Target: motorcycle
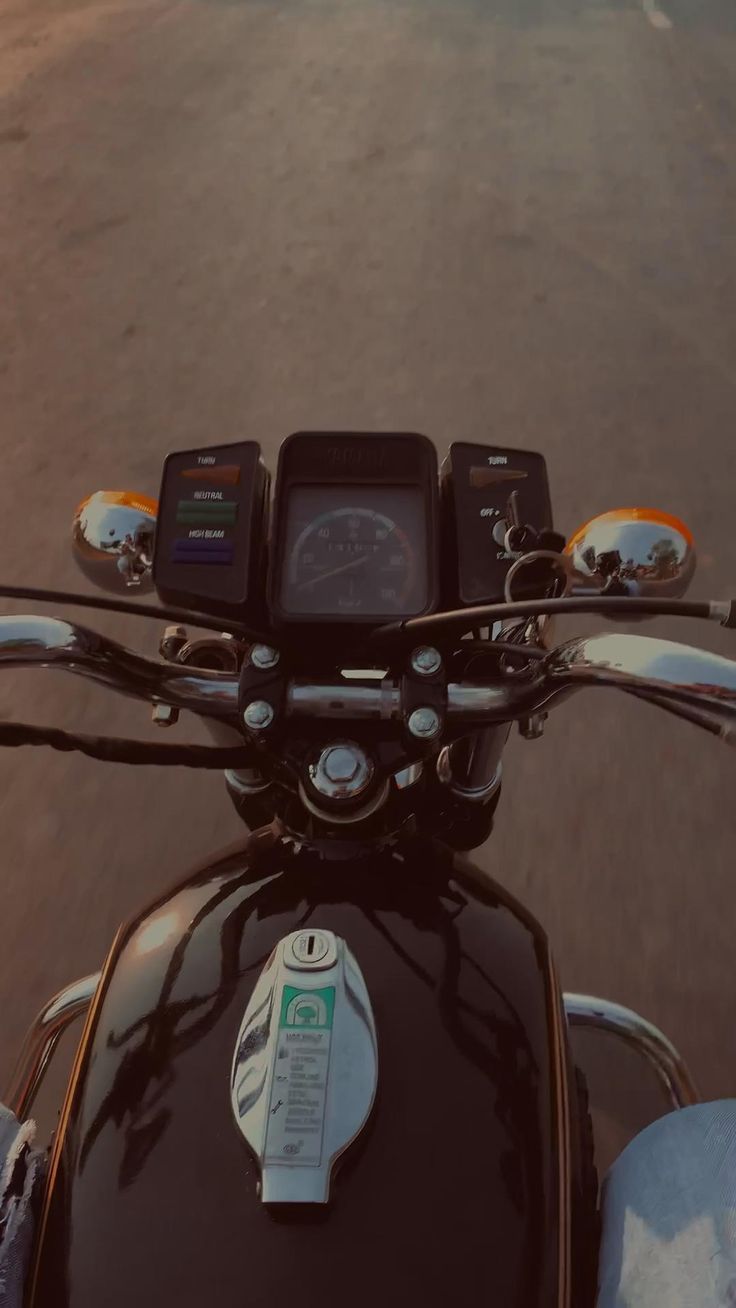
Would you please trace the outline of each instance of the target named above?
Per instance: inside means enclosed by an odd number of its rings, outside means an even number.
[[[675,1108],[698,1100],[693,1080],[673,1044],[642,1016],[604,999],[561,993],[548,938],[526,908],[464,857],[489,837],[502,786],[502,753],[514,723],[527,740],[541,736],[549,714],[579,689],[611,686],[691,721],[728,743],[736,741],[736,662],[679,643],[615,632],[554,643],[556,614],[590,614],[625,621],[666,614],[736,625],[735,603],[684,600],[696,563],[692,536],[678,519],[651,509],[602,513],[567,540],[554,529],[545,459],[529,451],[456,442],[439,468],[434,446],[419,434],[297,433],[282,444],[274,484],[254,441],[176,452],[166,459],[158,502],[122,492],[98,492],[79,505],[72,528],[75,557],[86,576],[114,599],[3,587],[0,594],[139,613],[167,623],[155,661],[58,617],[0,617],[0,665],[61,668],[152,705],[154,723],[171,732],[182,709],[198,714],[212,733],[212,746],[114,740],[11,723],[0,724],[0,744],[76,749],[101,760],[219,769],[248,832],[241,843],[192,873],[121,928],[100,973],[75,982],[46,1004],[26,1039],[4,1101],[25,1122],[64,1030],[82,1014],[84,1026],[43,1182],[25,1292],[29,1305],[272,1304],[474,1303],[479,1294],[503,1305],[588,1305],[595,1296],[598,1187],[586,1087],[571,1053],[570,1027],[581,1024],[612,1032],[649,1060]],[[156,588],[159,605],[139,604],[129,594]]]

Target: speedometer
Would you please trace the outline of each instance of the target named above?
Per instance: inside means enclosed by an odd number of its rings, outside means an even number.
[[[426,528],[421,491],[413,487],[297,486],[292,488],[287,507],[287,525],[279,603],[285,613],[346,619],[397,614],[408,615],[422,612],[427,604]]]

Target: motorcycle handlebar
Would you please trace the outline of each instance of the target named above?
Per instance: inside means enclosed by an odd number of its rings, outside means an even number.
[[[46,667],[67,670],[128,696],[151,703],[163,703],[207,717],[235,720],[238,707],[238,678],[226,673],[170,664],[145,658],[86,628],[60,619],[31,616],[0,616],[0,667]],[[375,685],[319,683],[294,678],[289,684],[286,697],[287,713],[294,717],[337,718],[356,720],[387,720],[401,716],[401,706],[399,682],[385,680]],[[510,686],[451,683],[448,687],[448,714],[453,717],[486,715],[498,720],[512,711],[518,698]]]
[[[86,628],[59,619],[33,616],[2,616],[0,620],[0,666],[59,668],[84,677],[130,697],[153,703],[162,703],[209,717],[231,719],[238,710],[238,678],[225,673],[182,667],[145,658]]]
[[[387,679],[371,686],[346,683],[339,684],[295,679],[289,683],[286,700],[288,714],[295,717],[384,721],[399,719],[402,715],[401,691],[398,681]],[[530,711],[529,707],[539,696],[539,683],[510,684],[452,683],[447,685],[447,715],[450,720],[483,718],[489,722],[507,721],[522,710]]]
[[[534,664],[528,675],[500,677],[496,683],[450,682],[447,688],[447,719],[453,726],[466,721],[469,727],[505,722],[533,715],[553,700],[587,686],[617,687],[697,723],[731,743],[736,743],[736,662],[691,647],[644,636],[613,634],[571,640]],[[229,673],[179,666],[145,658],[88,629],[54,618],[27,616],[0,616],[0,666],[38,666],[64,669],[139,700],[169,705],[238,726],[239,681]],[[388,721],[402,716],[400,683],[387,678],[370,686],[346,680],[340,684],[292,679],[286,690],[286,711],[289,716],[328,719]]]

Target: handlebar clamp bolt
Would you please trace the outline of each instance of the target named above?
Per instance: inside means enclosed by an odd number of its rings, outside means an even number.
[[[274,711],[271,705],[265,700],[253,700],[245,708],[243,715],[245,725],[248,729],[256,731],[264,730],[272,723],[274,716]]]
[[[411,657],[411,670],[419,676],[430,676],[438,673],[442,665],[442,659],[438,650],[430,646],[420,646],[413,651]]]
[[[260,670],[269,670],[273,668],[278,664],[280,656],[278,650],[265,644],[254,644],[250,651],[250,661],[253,666]]]
[[[439,734],[441,727],[441,722],[438,713],[430,706],[415,708],[410,715],[407,723],[410,734],[416,738],[426,740],[431,740]]]

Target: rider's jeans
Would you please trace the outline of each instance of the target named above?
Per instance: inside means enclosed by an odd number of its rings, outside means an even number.
[[[20,1123],[8,1109],[0,1103],[0,1307],[5,1308],[21,1308],[24,1298],[24,1287],[34,1231],[33,1201],[42,1180],[42,1155],[31,1148],[35,1128],[32,1122]]]
[[[604,1186],[602,1211],[603,1227],[599,1272],[599,1308],[736,1308],[736,1100],[725,1100],[682,1109],[653,1123],[629,1144],[614,1164]]]

